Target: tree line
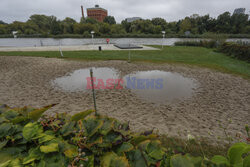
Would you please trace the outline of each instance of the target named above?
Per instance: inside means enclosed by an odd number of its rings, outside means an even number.
[[[220,33],[227,34],[250,34],[250,22],[248,14],[230,14],[230,12],[226,12],[216,17],[218,18],[213,18],[208,15],[200,16],[196,14],[185,18],[175,22],[168,22],[162,18],[156,18],[143,20],[139,20],[132,22],[128,22],[124,19],[119,25],[115,20],[114,16],[107,16],[104,20],[104,22],[98,22],[97,20],[90,18],[82,18],[79,23],[73,19],[68,17],[63,20],[58,20],[55,16],[37,15],[38,14],[33,15],[25,22],[15,21],[9,24],[0,21],[0,35],[9,34],[13,33],[11,32],[17,30],[18,34],[31,35],[41,35],[45,36],[50,35],[61,35],[72,34],[78,35],[89,36],[91,31],[95,31],[96,36],[110,35],[119,34],[161,34],[162,31],[164,31],[168,34],[183,34],[186,32],[193,34]]]

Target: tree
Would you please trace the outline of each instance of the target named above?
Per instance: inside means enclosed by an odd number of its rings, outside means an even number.
[[[87,18],[81,18],[81,19],[80,23],[84,24],[88,23],[92,24],[96,24],[99,22],[97,20],[89,17],[85,17]]]
[[[111,25],[114,24],[116,24],[115,18],[112,16],[106,16],[103,21],[105,23],[107,23]]]
[[[50,33],[54,35],[62,34],[61,33],[62,31],[59,21],[56,20],[58,19],[54,16],[50,16]]]
[[[166,29],[167,23],[165,19],[161,18],[153,18],[152,20],[152,24],[156,26],[161,26],[162,29]]]
[[[0,20],[0,24],[8,24],[4,22],[5,21]]]
[[[191,27],[192,29],[190,18],[187,17],[181,22],[180,27],[181,32],[191,31]]]
[[[217,32],[222,33],[230,33],[232,28],[231,25],[231,14],[228,12],[226,12],[218,16],[216,24],[216,28]]]
[[[76,22],[74,19],[67,17],[62,21],[62,25],[63,33],[66,34],[72,34],[74,31],[74,25]]]

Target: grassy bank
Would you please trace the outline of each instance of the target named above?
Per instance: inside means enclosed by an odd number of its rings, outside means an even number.
[[[192,65],[214,69],[224,72],[240,75],[246,78],[250,79],[250,64],[242,61],[233,59],[234,58],[229,57],[222,53],[215,52],[213,49],[209,49],[200,47],[194,47],[177,46],[173,47],[166,47],[162,50],[148,51],[131,51],[131,57],[132,61],[142,61],[158,63],[179,63],[183,64]],[[63,52],[65,59],[90,60],[127,60],[129,51],[125,50],[121,51],[101,51],[103,52],[95,51],[67,51]],[[49,51],[45,52],[0,52],[0,56],[27,56],[46,57],[50,58],[55,57],[60,57],[60,53],[53,51]],[[157,47],[161,46],[154,46]]]

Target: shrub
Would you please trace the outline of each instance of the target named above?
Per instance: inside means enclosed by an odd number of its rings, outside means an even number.
[[[198,41],[183,41],[175,42],[175,46],[190,46],[201,47],[214,48],[218,46],[218,42],[214,40],[202,40]]]
[[[227,42],[223,44],[219,49],[219,51],[224,53],[228,55],[238,59],[241,60],[245,61],[250,62],[250,48],[249,44],[243,44],[231,43]]]
[[[58,167],[69,166],[73,167],[77,166],[94,167],[92,166],[113,167],[146,167],[150,166],[165,167],[205,166],[249,166],[249,155],[247,156],[250,146],[243,143],[239,143],[233,146],[229,149],[227,157],[215,156],[210,160],[204,157],[193,157],[188,154],[183,155],[179,154],[174,154],[171,150],[162,147],[160,142],[152,131],[147,131],[141,134],[137,134],[130,132],[128,123],[121,123],[115,119],[104,116],[96,115],[91,115],[94,111],[91,110],[79,113],[71,117],[66,114],[57,114],[54,116],[42,116],[43,113],[55,105],[51,105],[40,109],[26,108],[11,108],[3,104],[0,108],[0,167],[7,167],[38,166],[42,167],[49,166]]]

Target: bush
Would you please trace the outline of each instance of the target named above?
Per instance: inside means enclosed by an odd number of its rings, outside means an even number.
[[[188,46],[203,47],[210,48],[214,48],[218,46],[218,42],[214,40],[201,40],[199,41],[183,41],[175,42],[175,46]]]
[[[238,59],[241,60],[245,61],[250,62],[250,48],[249,44],[243,44],[231,43],[227,42],[223,44],[219,49],[219,51],[224,53],[228,55]]]
[[[204,157],[193,157],[188,154],[183,155],[179,154],[175,154],[169,149],[162,147],[160,142],[155,134],[151,131],[147,131],[141,134],[136,134],[129,131],[129,123],[124,124],[112,118],[98,115],[91,115],[94,111],[91,110],[79,113],[71,117],[66,114],[57,114],[54,116],[42,116],[43,113],[55,105],[52,105],[39,109],[28,108],[26,107],[18,109],[11,108],[3,104],[0,108],[0,167],[7,167],[38,166],[44,167],[48,166],[59,167],[68,166],[73,167],[78,166],[91,167],[95,166],[110,167],[145,167],[152,166],[161,167],[212,166],[249,166],[249,155],[247,156],[250,146],[244,143],[239,143],[233,146],[229,149],[227,157],[215,156],[210,160]]]

